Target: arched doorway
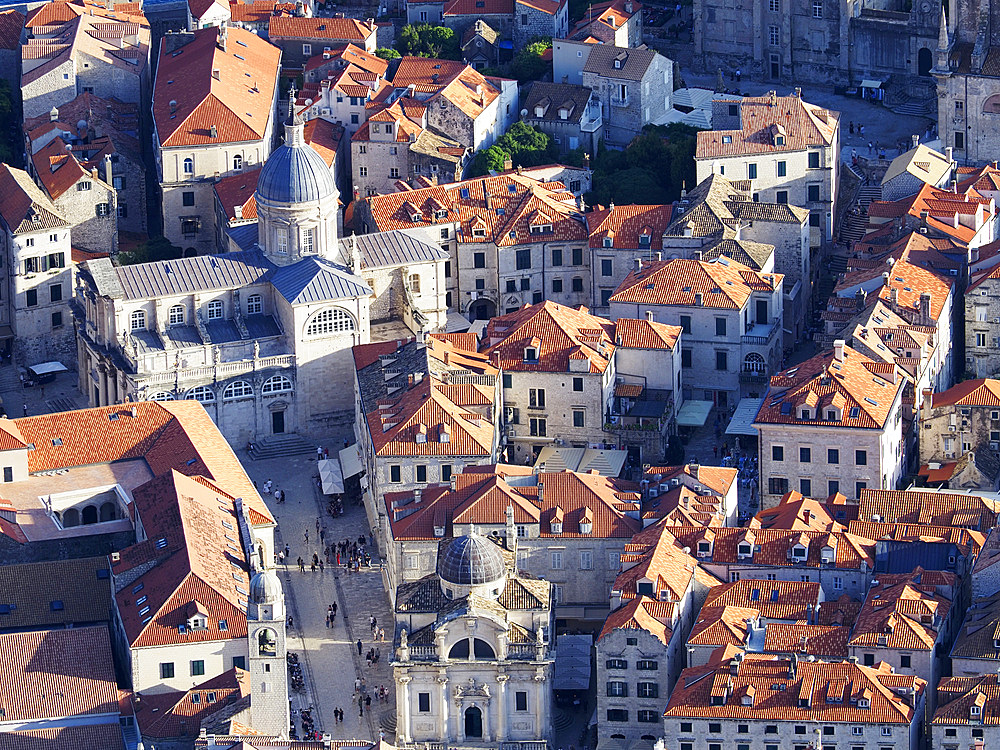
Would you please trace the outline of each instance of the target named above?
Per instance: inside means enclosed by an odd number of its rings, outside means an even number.
[[[187,247],[183,252],[183,257],[195,257],[198,255],[197,250],[193,247]]]
[[[87,525],[98,523],[98,508],[92,505],[88,505],[83,508],[82,515],[82,524]]]
[[[62,524],[64,528],[74,527],[80,525],[80,518],[79,511],[75,508],[68,508],[63,512],[62,519]]]
[[[477,706],[471,706],[465,710],[465,738],[483,738],[482,712]]]
[[[933,66],[933,56],[931,50],[925,47],[918,50],[918,74],[921,76],[930,76],[930,72]]]
[[[115,504],[109,501],[107,501],[100,506],[100,521],[105,522],[115,520],[116,515]]]
[[[496,316],[496,305],[493,301],[486,299],[480,299],[475,301],[470,305],[469,310],[470,320],[488,320]]]

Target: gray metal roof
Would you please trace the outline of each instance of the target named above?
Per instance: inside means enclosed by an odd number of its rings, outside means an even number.
[[[125,293],[119,280],[115,267],[110,258],[101,258],[83,262],[80,267],[91,276],[98,294],[115,299],[123,298]]]
[[[476,585],[490,583],[500,580],[505,575],[505,567],[502,555],[496,545],[480,536],[473,534],[468,536],[461,536],[454,539],[438,560],[438,575],[447,582],[462,585]]]
[[[286,124],[286,142],[272,153],[265,163],[259,177],[256,192],[258,197],[270,202],[287,204],[319,200],[339,195],[331,170],[319,153],[302,139],[302,124]]]
[[[259,222],[255,222],[224,228],[224,231],[235,244],[242,250],[251,250],[258,247],[259,229]]]
[[[259,282],[264,275],[276,268],[260,251],[255,250],[215,255],[201,256],[118,267],[114,269],[125,299],[144,299],[221,289],[235,289]],[[89,261],[87,265],[93,264],[98,261]]]
[[[274,269],[268,279],[277,291],[291,304],[305,304],[347,298],[367,296],[372,293],[371,288],[344,266],[314,256],[299,261],[294,264]]]
[[[338,262],[349,265],[351,244],[355,242],[364,268],[382,268],[438,260],[447,260],[448,254],[436,246],[428,244],[400,230],[391,230],[342,238],[340,242]]]

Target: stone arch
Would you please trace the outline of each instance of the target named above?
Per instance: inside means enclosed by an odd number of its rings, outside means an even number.
[[[62,524],[64,528],[74,527],[80,525],[80,512],[75,508],[67,508],[62,515]]]
[[[496,303],[488,299],[480,299],[471,303],[469,307],[469,316],[471,320],[488,320],[496,316],[497,312]]]
[[[89,504],[84,507],[81,515],[82,525],[88,525],[97,523],[99,518],[98,508],[94,505]]]
[[[319,337],[354,332],[357,328],[354,317],[344,309],[337,307],[329,307],[321,310],[312,315],[305,323],[305,337]]]
[[[273,657],[277,655],[277,634],[272,628],[261,628],[257,633],[257,641],[258,655],[265,657]]]
[[[461,659],[468,659],[470,654],[469,641],[467,638],[462,638],[454,643],[448,653],[448,658],[452,660]]]
[[[473,655],[476,660],[496,660],[496,652],[492,645],[488,642],[480,638],[473,638]]]
[[[186,247],[183,252],[183,257],[196,257],[198,254],[197,249],[193,247]]]
[[[744,372],[762,374],[766,373],[767,365],[765,358],[760,354],[756,352],[749,352],[744,359],[743,368]]]
[[[930,76],[933,65],[933,55],[930,49],[925,47],[919,49],[918,54],[918,75],[923,76]]]
[[[984,102],[982,112],[985,114],[1000,114],[1000,94],[995,94],[991,96]]]
[[[100,506],[99,513],[100,522],[103,522],[115,520],[117,515],[115,502],[107,501]]]
[[[476,706],[469,706],[464,713],[464,726],[466,738],[483,738],[483,721],[482,712],[480,708]]]

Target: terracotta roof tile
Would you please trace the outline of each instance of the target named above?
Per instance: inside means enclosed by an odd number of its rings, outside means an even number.
[[[225,177],[214,183],[215,194],[229,221],[242,219],[247,220],[257,218],[257,208],[255,198],[255,192],[260,174],[261,166],[256,166],[239,173]],[[236,208],[241,209],[237,216]]]
[[[983,674],[985,675],[958,677],[943,677],[937,687],[939,704],[936,710],[931,723],[937,725],[958,725],[993,726],[1000,724],[1000,677],[996,674]],[[969,708],[973,706],[979,706],[980,712],[974,719]]]
[[[673,205],[627,205],[608,208],[599,208],[586,215],[591,248],[604,248],[606,238],[611,240],[611,246],[618,249],[642,249],[659,250],[663,248],[662,239],[663,233],[670,224],[673,213]],[[645,244],[640,242],[641,235],[649,237]]]
[[[269,23],[268,34],[269,38],[277,40],[286,39],[317,39],[337,41],[344,43],[360,42],[363,47],[365,42],[375,32],[375,28],[359,20],[350,18],[304,17],[296,16],[272,16]]]
[[[723,584],[710,590],[702,608],[720,608],[732,606],[758,610],[761,617],[771,620],[810,620],[820,601],[820,584],[788,581],[766,581],[750,579],[745,579],[735,582]]]
[[[988,532],[995,524],[1000,508],[1000,502],[978,495],[955,492],[940,492],[913,490],[889,490],[863,489],[860,496],[858,517],[860,521],[877,521],[883,523],[921,524],[932,526],[967,526]]]
[[[0,12],[0,48],[10,50],[16,50],[20,44],[20,40],[25,24],[25,16],[16,10],[11,9]]]
[[[59,214],[51,200],[36,186],[27,173],[6,164],[0,164],[0,217],[14,234],[68,226],[69,222]]]
[[[696,159],[712,158],[748,154],[777,153],[802,150],[810,146],[831,146],[838,127],[840,114],[805,102],[795,96],[778,97],[772,96],[743,97],[739,102],[742,129],[702,131],[697,136]],[[784,136],[784,145],[777,145],[776,135]]]
[[[722,309],[741,309],[754,291],[771,291],[779,286],[784,278],[782,274],[761,274],[734,261],[723,259],[710,261],[677,258],[650,263],[640,270],[630,272],[611,297],[609,301],[642,304],[695,306],[699,295],[703,307]]]
[[[766,627],[764,651],[770,653],[787,653],[791,652],[829,658],[847,658],[849,654],[848,641],[851,630],[850,625],[809,625],[797,623],[769,623]]]
[[[945,636],[944,628],[952,605],[951,601],[937,593],[934,582],[922,582],[923,569],[919,568],[909,575],[880,575],[878,582],[869,589],[865,602],[854,625],[849,642],[850,646],[930,651],[935,647],[937,640]]]
[[[681,601],[688,591],[692,578],[696,578],[701,586],[712,587],[722,582],[702,568],[696,559],[684,551],[674,532],[675,528],[660,522],[645,528],[634,535],[621,558],[622,570],[615,579],[613,590],[620,592],[623,602],[640,596],[637,585],[641,582],[652,584],[652,597],[662,601]],[[707,529],[701,528],[701,533],[705,533]]]
[[[0,750],[39,750],[43,748],[73,748],[73,750],[125,750],[121,726],[116,722],[109,724],[81,725],[62,727],[51,727],[10,731],[0,734]]]
[[[659,601],[645,596],[638,596],[609,614],[598,637],[598,641],[613,631],[621,629],[643,630],[655,636],[665,646],[669,644],[676,615],[676,603]]]
[[[195,31],[192,40],[172,53],[166,52],[165,41],[161,45],[153,102],[153,114],[161,147],[188,146],[255,141],[262,138],[272,115],[271,109],[281,51],[248,30],[234,27],[223,30],[212,27]],[[222,33],[226,35],[225,50],[219,42]],[[214,125],[217,135],[213,138],[210,131]],[[219,70],[218,80],[212,73]]]
[[[760,511],[750,522],[750,527],[761,528],[775,528],[793,530],[826,531],[845,531],[847,521],[856,517],[857,507],[853,505],[849,511],[845,503],[835,504],[825,504],[813,499],[804,497],[795,490],[784,495],[777,506]]]
[[[141,728],[143,737],[156,738],[166,740],[183,738],[192,739],[198,736],[202,720],[228,706],[232,706],[242,700],[249,700],[250,690],[250,673],[236,667],[185,691],[172,691],[153,694],[143,694],[141,701],[135,704],[136,720]]]

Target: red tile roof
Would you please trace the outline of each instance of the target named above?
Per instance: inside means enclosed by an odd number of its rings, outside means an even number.
[[[979,378],[961,382],[942,392],[934,393],[932,397],[932,407],[963,405],[968,406],[993,407],[1000,408],[1000,380]]]
[[[664,261],[657,261],[644,266],[641,270],[630,272],[611,297],[609,301],[642,304],[695,306],[699,295],[705,308],[742,309],[754,291],[770,292],[778,288],[783,279],[783,274],[763,274],[729,259],[721,258],[710,261],[677,258]]]
[[[90,172],[82,167],[61,137],[57,137],[32,156],[35,172],[50,198],[56,200],[82,179],[93,179]]]
[[[359,20],[351,18],[308,17],[294,16],[272,16],[269,23],[268,34],[269,38],[279,41],[285,39],[316,39],[336,41],[344,43],[359,42],[364,46],[364,42],[375,33],[375,27]]]
[[[764,651],[770,653],[792,653],[809,654],[820,657],[847,658],[849,654],[848,641],[851,630],[850,625],[810,625],[798,623],[769,623],[766,627]]]
[[[890,666],[884,662],[875,667],[866,667],[856,663],[791,660],[784,657],[738,654],[735,658],[686,669],[681,674],[670,697],[664,716],[669,719],[694,717],[835,723],[909,725],[915,717],[915,708],[896,691],[914,690],[919,694],[926,690],[926,681],[916,677],[892,674]],[[866,708],[859,705],[862,698],[871,704]]]
[[[256,141],[263,138],[270,118],[281,51],[250,31],[236,27],[221,29],[213,27],[196,30],[192,40],[172,53],[166,52],[165,39],[161,44],[153,101],[153,114],[160,144],[163,148]],[[220,35],[225,35],[225,50],[220,40]],[[217,135],[213,138],[210,131],[214,125]],[[212,75],[218,69],[219,79]]]
[[[750,522],[752,528],[775,528],[793,530],[826,531],[843,531],[849,518],[848,507],[843,496],[838,494],[830,498],[836,502],[825,504],[813,499],[804,497],[794,490],[784,495],[777,506],[760,511]],[[851,506],[850,518],[856,517],[857,506]]]
[[[49,198],[37,187],[25,171],[0,163],[0,216],[12,233],[21,233],[68,226],[68,222],[59,214]]]
[[[1000,508],[1000,502],[979,495],[955,492],[940,492],[913,490],[882,490],[866,488],[860,493],[858,517],[859,521],[875,521],[883,523],[897,523],[963,527],[987,531],[995,525]]]
[[[710,588],[721,583],[716,577],[702,568],[694,557],[685,551],[674,532],[676,528],[660,522],[643,529],[634,535],[620,557],[622,570],[615,579],[613,591],[620,592],[622,600],[626,601],[640,596],[637,585],[641,582],[652,584],[652,597],[662,601],[681,601],[686,594],[693,578],[702,587]],[[701,533],[712,533],[709,529],[701,528]]]
[[[303,137],[306,142],[323,157],[328,166],[333,168],[340,145],[345,133],[345,127],[337,123],[332,123],[322,119],[312,119],[304,125]]]
[[[239,173],[225,177],[215,182],[214,187],[217,198],[229,221],[243,219],[257,219],[257,212],[255,193],[261,169],[259,165]],[[235,207],[241,208],[240,216],[236,215]]]
[[[687,464],[680,466],[655,466],[651,465],[643,467],[643,479],[653,482],[671,482],[675,477],[682,483],[692,486],[699,484],[708,488],[718,495],[725,496],[731,488],[738,474],[738,470],[734,468],[701,465],[697,464]]]
[[[881,429],[887,425],[891,410],[906,382],[902,376],[891,372],[884,372],[880,365],[848,346],[843,346],[843,360],[837,360],[834,351],[823,352],[782,373],[772,376],[768,393],[755,419],[755,423],[768,424],[807,424],[832,428],[843,427],[870,429]],[[800,407],[809,407],[809,420],[799,419]],[[827,419],[831,411],[840,418]]]
[[[603,248],[605,238],[611,239],[614,249],[648,249],[653,251],[662,249],[663,232],[670,224],[673,212],[673,205],[640,205],[636,204],[597,209],[585,215],[589,231],[590,248]],[[649,240],[645,244],[639,243],[642,235],[648,236]]]
[[[933,321],[939,321],[946,302],[954,287],[954,282],[945,271],[935,272],[910,262],[908,258],[908,252],[904,251],[899,260],[890,266],[886,265],[850,272],[843,276],[835,288],[835,295],[853,297],[856,292],[852,291],[860,285],[870,287],[873,280],[882,279],[882,283],[870,293],[885,301],[895,300],[893,307],[897,305],[908,310],[919,311],[921,294],[930,294],[930,311]],[[890,278],[885,279],[886,272]]]
[[[626,319],[615,320],[613,338],[617,347],[648,349],[663,349],[674,350],[682,331],[681,326],[672,326],[641,319]]]
[[[183,738],[192,739],[198,736],[203,719],[227,707],[232,706],[242,700],[249,700],[250,691],[249,672],[237,668],[233,668],[186,691],[173,691],[143,695],[141,700],[135,703],[136,721],[144,737],[166,740]]]
[[[0,746],[5,750],[32,750],[72,748],[74,750],[125,750],[121,727],[118,722],[108,724],[80,725],[9,731],[0,736]]]
[[[614,328],[609,320],[591,315],[585,308],[574,308],[546,301],[491,319],[484,332],[484,343],[481,351],[488,356],[493,365],[506,371],[531,372],[566,372],[603,373],[610,363],[614,350],[612,335]],[[537,360],[525,360],[526,347],[535,347]],[[571,367],[572,360],[588,362],[580,371]]]
[[[0,689],[4,722],[24,722],[101,714],[119,714],[119,692],[116,683],[108,628],[102,626],[0,634]]]
[[[931,723],[937,725],[956,725],[995,726],[1000,724],[1000,677],[996,674],[986,674],[977,676],[953,677],[944,677],[940,680],[937,690],[939,704],[935,712]],[[975,718],[971,714],[970,707],[979,706],[980,712]]]
[[[643,630],[653,635],[665,646],[669,644],[676,615],[676,603],[661,601],[645,596],[638,596],[609,614],[598,637],[598,641],[613,631],[623,629]]]
[[[945,637],[945,628],[952,602],[936,592],[935,581],[923,582],[923,570],[919,568],[910,574],[896,575],[881,574],[878,581],[871,586],[852,632],[849,644],[855,647],[900,649],[909,651],[918,650],[931,651],[939,639]],[[949,573],[953,586],[957,577]]]
[[[993,199],[983,196],[971,185],[966,185],[958,193],[924,184],[915,195],[895,201],[873,201],[868,208],[869,217],[888,219],[906,215],[922,220],[921,213],[927,211],[927,226],[966,245],[974,238],[979,227],[996,215],[996,205]]]
[[[718,130],[702,131],[697,134],[696,159],[752,154],[780,153],[806,149],[810,146],[831,146],[838,127],[840,114],[805,102],[796,96],[777,97],[773,96],[745,97],[734,104],[739,104],[742,128],[738,130]],[[784,145],[777,145],[776,138],[784,135]]]
[[[703,605],[703,609],[721,608],[731,606],[757,609],[761,617],[771,620],[811,620],[821,598],[821,587],[819,583],[812,583],[788,581],[765,581],[749,579],[718,585],[710,590]]]
[[[11,9],[0,12],[0,48],[10,50],[16,50],[20,44],[20,39],[25,23],[25,16],[16,10]]]
[[[447,100],[469,117],[475,119],[500,96],[500,88],[494,79],[486,78],[478,71],[462,62],[406,56],[401,61],[392,78],[392,84],[395,89],[414,87],[416,93],[432,95],[424,101],[432,107],[440,97]]]

